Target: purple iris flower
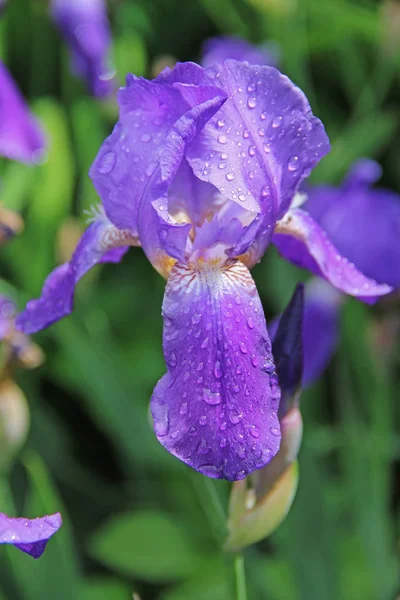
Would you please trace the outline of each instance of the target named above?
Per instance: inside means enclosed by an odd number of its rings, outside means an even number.
[[[18,319],[18,327],[27,333],[38,331],[72,311],[74,288],[81,276],[98,262],[118,262],[131,245],[141,245],[153,266],[168,279],[162,309],[164,321],[163,347],[168,370],[155,388],[150,404],[157,437],[167,450],[195,469],[212,477],[238,480],[267,464],[280,448],[279,402],[280,390],[261,302],[249,269],[260,260],[271,241],[300,266],[310,269],[344,292],[372,301],[392,288],[369,279],[341,255],[312,216],[299,206],[298,186],[330,148],[322,123],[313,115],[304,94],[289,79],[274,68],[229,60],[208,70],[191,63],[177,64],[173,70],[167,69],[152,81],[128,75],[126,87],[119,91],[120,118],[111,135],[105,140],[89,173],[102,200],[102,209],[96,212],[69,263],[56,268],[46,280],[41,297],[30,302]]]
[[[0,60],[0,155],[12,159],[27,163],[39,163],[45,147],[45,139],[39,124],[29,111],[29,109],[15,83],[2,62]]]
[[[278,50],[277,46],[271,42],[256,46],[240,38],[232,36],[219,36],[207,40],[202,47],[202,66],[206,68],[212,67],[215,64],[221,64],[227,59],[232,59],[240,61],[246,61],[250,64],[255,65],[261,65],[278,66]]]
[[[12,518],[0,512],[0,544],[11,544],[36,559],[42,555],[50,538],[58,531],[62,524],[62,519],[60,514],[58,513],[40,518],[31,519],[21,518]]]
[[[103,97],[112,94],[114,90],[113,76],[114,72],[109,59],[111,40],[110,26],[107,15],[105,0],[52,0],[51,12],[55,22],[69,47],[73,71],[79,76],[85,79],[92,94],[96,96]]]

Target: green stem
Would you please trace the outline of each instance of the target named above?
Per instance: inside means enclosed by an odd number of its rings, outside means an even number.
[[[243,554],[238,554],[235,558],[235,568],[237,600],[247,600],[246,582],[246,578]]]

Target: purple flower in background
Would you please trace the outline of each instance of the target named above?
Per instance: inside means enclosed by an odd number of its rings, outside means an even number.
[[[202,46],[202,67],[209,68],[216,64],[221,64],[227,59],[233,59],[239,61],[246,61],[250,64],[255,65],[259,65],[278,66],[278,50],[277,45],[270,43],[265,43],[259,46],[256,46],[240,38],[229,36],[221,36],[208,39]]]
[[[400,196],[392,191],[370,187],[381,176],[381,167],[375,162],[368,159],[361,159],[353,165],[341,186],[318,186],[310,188],[307,201],[304,207],[324,229],[341,253],[348,257],[362,271],[379,282],[386,282],[395,288],[400,287]],[[325,281],[314,279],[306,285],[303,340],[304,344],[304,366],[303,385],[308,385],[318,378],[327,366],[337,346],[339,325],[339,312],[345,297]]]
[[[96,96],[103,97],[112,94],[114,90],[114,84],[113,80],[114,70],[111,65],[109,56],[110,52],[111,36],[106,6],[104,0],[52,0],[51,12],[55,22],[66,41],[70,49],[72,67],[75,74],[85,79],[92,94]]]
[[[19,90],[2,62],[0,60],[0,155],[12,159],[27,163],[39,163],[45,147],[45,138],[38,122],[32,115]]]
[[[0,544],[11,544],[36,559],[42,555],[50,538],[58,531],[62,524],[62,519],[60,514],[58,513],[40,518],[31,519],[21,518],[12,518],[0,512]]]
[[[83,236],[70,262],[57,268],[46,280],[41,297],[28,303],[17,324],[25,332],[35,332],[71,312],[75,283],[97,262],[117,262],[131,245],[140,244],[154,267],[168,279],[163,304],[164,331],[163,342],[167,371],[155,388],[151,402],[155,431],[160,442],[173,454],[197,470],[212,477],[238,480],[267,464],[278,451],[280,443],[279,406],[280,390],[261,302],[249,269],[258,262],[272,240],[295,262],[319,274],[342,291],[372,301],[392,288],[369,279],[341,255],[312,216],[299,207],[298,186],[330,148],[322,123],[314,116],[302,91],[274,68],[229,60],[208,70],[191,63],[177,64],[173,70],[167,69],[152,82],[129,75],[126,87],[119,90],[120,119],[102,147],[89,173],[102,200],[102,209],[93,213],[93,222]]]

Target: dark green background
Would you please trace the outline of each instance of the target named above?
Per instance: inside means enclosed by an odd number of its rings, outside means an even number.
[[[132,249],[121,265],[98,266],[78,285],[74,314],[36,337],[48,359],[38,370],[18,374],[18,381],[30,402],[32,425],[28,442],[0,488],[0,510],[33,515],[62,510],[65,525],[38,562],[12,548],[0,547],[0,599],[15,600],[129,600],[134,589],[146,600],[231,600],[234,596],[232,559],[219,551],[230,484],[207,480],[168,455],[157,442],[146,414],[153,386],[163,373],[161,306],[164,284],[139,249]],[[341,316],[341,345],[325,377],[301,396],[305,433],[300,458],[300,485],[296,501],[286,521],[270,539],[245,552],[249,600],[394,600],[398,587],[399,485],[399,350],[392,340],[397,318],[395,298],[370,309],[348,299]],[[307,93],[315,114],[325,123],[333,149],[312,175],[315,182],[339,182],[352,162],[359,156],[375,157],[384,167],[383,185],[400,189],[400,59],[400,21],[384,18],[384,3],[352,0],[125,0],[109,1],[114,41],[113,53],[121,83],[127,71],[150,77],[153,61],[166,53],[182,60],[198,60],[202,41],[213,34],[237,34],[257,43],[273,39],[281,46],[282,70]],[[10,293],[22,307],[25,300],[38,294],[45,276],[72,249],[75,235],[84,222],[83,210],[99,201],[86,172],[117,118],[115,102],[101,103],[89,97],[83,86],[69,74],[67,55],[41,1],[12,0],[0,23],[0,53],[45,127],[51,143],[47,163],[34,169],[4,160],[0,162],[1,200],[7,206],[24,212],[25,232],[0,252],[1,290]],[[281,311],[303,273],[283,262],[271,249],[253,271],[268,319]]]

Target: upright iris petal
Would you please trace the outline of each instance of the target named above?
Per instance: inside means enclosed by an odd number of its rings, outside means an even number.
[[[164,352],[168,370],[156,387],[151,402],[155,428],[158,439],[169,451],[194,468],[212,477],[234,480],[243,478],[255,469],[262,468],[279,450],[280,432],[277,414],[280,394],[276,379],[273,359],[262,307],[253,281],[247,268],[241,262],[231,262],[221,268],[205,264],[203,269],[177,263],[172,270],[167,285],[163,306],[164,328]]]
[[[110,52],[111,36],[105,1],[101,0],[52,0],[51,13],[70,49],[72,66],[75,73],[85,79],[90,90],[96,96],[105,96],[113,93],[114,85],[112,79],[114,71],[110,63]]]
[[[0,60],[0,155],[5,157],[23,162],[30,163],[39,162],[42,154],[45,148],[45,139],[42,131],[37,121],[31,114],[22,96],[3,63]]]
[[[215,68],[214,82],[227,91],[228,99],[217,113],[198,134],[188,153],[188,158],[196,176],[215,185],[226,197],[232,199],[246,209],[268,215],[268,223],[271,228],[275,220],[285,213],[298,186],[329,148],[329,143],[321,122],[312,115],[310,107],[303,93],[286,77],[272,67],[256,67],[230,60]]]
[[[58,513],[40,518],[33,519],[19,518],[13,518],[9,517],[3,513],[0,513],[0,544],[11,544],[36,559],[42,555],[50,538],[58,531],[62,524],[61,515]]]

